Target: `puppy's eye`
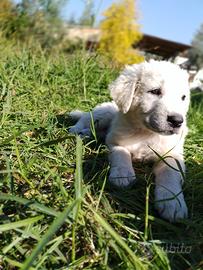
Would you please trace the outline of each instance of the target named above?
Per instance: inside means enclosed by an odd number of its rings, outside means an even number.
[[[161,94],[161,88],[157,88],[149,91],[148,92],[154,95],[160,96]]]
[[[184,101],[186,97],[186,95],[184,95],[180,98]]]

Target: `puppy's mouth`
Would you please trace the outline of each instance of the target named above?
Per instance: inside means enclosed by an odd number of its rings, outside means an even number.
[[[164,130],[154,130],[154,131],[163,135],[167,135],[165,136],[169,135],[178,134],[180,133],[180,128],[176,129],[178,128],[172,128],[174,129]]]
[[[146,125],[148,129],[149,129],[154,132],[159,133],[159,134],[168,136],[169,135],[178,134],[180,130],[180,128],[176,129],[178,128],[166,129],[164,129],[163,131],[163,129],[151,127],[150,125]]]
[[[161,121],[160,122],[152,121],[146,121],[148,120],[144,121],[144,123],[147,128],[148,129],[154,132],[159,134],[169,136],[167,135],[179,134],[181,129],[181,125],[180,127],[173,127],[166,122],[164,121],[165,122]],[[159,124],[160,123],[162,124]]]

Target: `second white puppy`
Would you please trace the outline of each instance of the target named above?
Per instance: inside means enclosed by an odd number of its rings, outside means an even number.
[[[98,106],[94,109],[92,115],[98,131],[103,133],[107,132],[106,143],[110,151],[109,158],[111,167],[109,178],[110,183],[118,188],[128,187],[134,184],[136,178],[132,163],[138,161],[154,161],[155,163],[153,171],[155,175],[155,206],[162,217],[172,222],[187,217],[187,208],[182,191],[182,185],[183,183],[182,174],[185,170],[183,154],[183,146],[185,137],[187,133],[186,116],[188,109],[190,96],[187,72],[180,69],[177,65],[164,61],[151,61],[135,65],[127,66],[117,79],[110,86],[110,92],[114,102],[105,103]],[[91,121],[91,117],[90,113],[82,113],[78,114],[73,112],[72,116],[78,118],[78,122],[70,130],[70,132],[89,136],[91,133],[90,125]],[[163,157],[162,161],[159,156]]]

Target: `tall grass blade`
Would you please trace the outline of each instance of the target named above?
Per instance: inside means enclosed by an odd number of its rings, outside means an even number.
[[[16,196],[12,195],[9,195],[5,193],[0,192],[0,201],[14,201],[30,208],[36,211],[53,216],[57,217],[60,213],[61,212],[58,212],[52,208],[45,206],[44,205],[39,203],[32,200],[30,200]]]
[[[19,171],[21,175],[24,179],[29,185],[32,188],[34,188],[34,186],[32,182],[27,178],[26,173],[24,167],[24,165],[21,159],[19,151],[17,144],[17,141],[15,137],[14,138],[14,145],[16,154],[20,169],[20,171]]]
[[[134,268],[132,269],[136,269],[141,270],[147,269],[147,265],[146,264],[141,262],[140,258],[135,255],[135,251],[134,253],[130,248],[116,231],[105,221],[103,217],[102,217],[91,208],[90,208],[94,215],[96,221],[108,232],[111,236],[120,246],[129,256],[129,260],[130,260]]]
[[[83,145],[82,140],[78,135],[76,138],[76,163],[75,182],[75,197],[77,201],[78,199],[78,204],[76,205],[74,209],[73,214],[74,221],[72,229],[72,261],[74,261],[76,256],[76,245],[75,241],[76,235],[76,231],[78,216],[81,208],[81,204],[83,193],[82,188],[83,172],[82,168],[83,152]]]
[[[32,218],[28,218],[23,220],[18,221],[4,224],[0,225],[0,232],[2,232],[14,229],[21,227],[31,225],[29,224],[37,222],[42,219],[43,219],[44,216],[40,215],[42,216],[37,216]]]
[[[83,177],[82,162],[83,150],[83,146],[82,139],[78,136],[77,135],[76,142],[76,164],[75,181],[75,195],[76,199],[81,198],[82,198],[82,183]]]
[[[36,246],[30,255],[23,264],[21,268],[19,269],[24,270],[28,270],[32,265],[37,257],[46,245],[51,239],[58,229],[62,226],[66,219],[70,214],[71,213],[73,208],[78,204],[78,200],[75,200],[70,206],[66,207],[64,211],[58,215],[58,216],[52,223],[47,231]]]
[[[144,238],[147,242],[148,238],[148,234],[149,218],[149,196],[150,190],[150,186],[151,185],[147,186],[146,191],[146,196],[144,197],[146,197],[145,201],[146,199],[145,206],[145,227],[144,234]]]
[[[91,122],[90,124],[91,132],[94,138],[96,143],[98,142],[96,131],[95,124],[97,123],[94,121],[94,117],[92,112],[90,112]]]

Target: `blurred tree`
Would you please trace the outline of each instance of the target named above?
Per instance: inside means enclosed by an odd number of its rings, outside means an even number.
[[[8,0],[1,0],[0,3],[0,24],[1,30],[5,29],[7,25],[12,18],[14,9],[14,5],[13,5],[12,1]]]
[[[76,20],[75,15],[73,14],[71,14],[67,21],[68,24],[71,25],[77,25],[78,23]]]
[[[6,4],[9,8],[11,4],[13,9],[10,8],[10,15],[9,19],[2,18],[5,22],[0,26],[3,30],[4,34],[7,38],[11,38],[22,41],[27,42],[38,42],[43,47],[50,48],[54,46],[58,43],[63,39],[63,22],[60,17],[60,10],[67,0],[22,0],[16,5],[12,4],[9,0],[1,0],[0,5],[4,7],[3,2],[10,3],[10,5]],[[4,25],[4,28],[1,26]],[[0,18],[1,21],[1,15]]]
[[[44,17],[46,21],[56,23],[57,21],[61,22],[60,14],[60,10],[67,0],[22,0],[18,6],[18,8],[19,12],[33,17],[40,14]]]
[[[139,29],[139,25],[136,23],[136,19],[135,0],[123,0],[119,2],[111,5],[104,13],[105,19],[100,23],[101,32],[101,36],[99,44],[98,52],[106,56],[113,61],[119,65],[137,63],[143,61],[144,57],[140,55],[137,51],[132,49],[132,44],[139,41],[143,37]]]
[[[94,7],[93,0],[85,0],[85,7],[80,19],[79,20],[79,25],[89,26],[93,26],[94,24],[95,19],[94,10],[93,12]]]
[[[5,20],[3,19],[8,17],[6,16],[10,16],[11,12],[13,8],[13,6],[12,1],[6,0],[1,0],[0,3],[0,21]]]
[[[21,10],[30,15],[36,14],[35,13],[40,10],[45,14],[45,15],[50,17],[51,16],[55,18],[55,17],[59,17],[61,8],[67,1],[68,0],[21,0],[21,2],[17,5],[19,6]]]
[[[189,55],[190,61],[192,65],[196,65],[198,68],[198,69],[203,67],[203,25],[202,23],[199,30],[194,37],[192,43],[192,49],[190,51]]]
[[[2,36],[9,38],[16,36],[16,34],[17,32],[19,36],[20,34],[22,29],[24,29],[25,24],[26,26],[25,16],[23,16],[18,12],[18,8],[17,7],[12,1],[8,0],[2,0],[0,3],[0,28]]]

